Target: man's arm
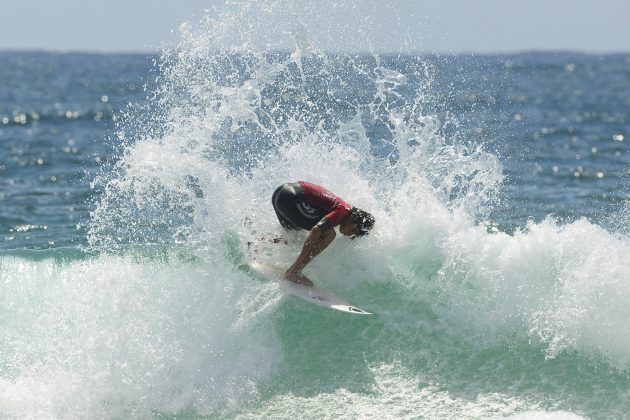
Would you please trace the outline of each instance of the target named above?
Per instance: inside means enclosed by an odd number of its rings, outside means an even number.
[[[306,239],[300,254],[292,266],[286,271],[285,276],[287,279],[301,283],[300,278],[302,269],[315,257],[321,253],[334,239],[336,235],[334,229],[321,230],[320,226],[315,225],[310,231]]]

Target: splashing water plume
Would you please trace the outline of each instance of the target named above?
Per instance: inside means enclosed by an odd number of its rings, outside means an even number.
[[[443,127],[455,121],[442,122],[422,111],[431,91],[431,68],[421,59],[324,52],[306,41],[306,29],[286,4],[271,4],[238,3],[211,17],[207,15],[198,26],[184,25],[180,47],[162,57],[160,85],[154,96],[159,111],[150,115],[149,129],[126,148],[123,158],[105,182],[105,197],[93,214],[92,243],[111,245],[115,242],[169,242],[173,240],[208,239],[199,234],[213,235],[206,227],[211,219],[233,228],[244,220],[265,220],[259,209],[267,207],[269,192],[279,183],[301,178],[320,182],[343,196],[352,196],[359,207],[362,200],[377,212],[385,225],[390,210],[401,202],[397,190],[409,200],[420,202],[432,194],[449,209],[460,208],[473,215],[483,213],[501,179],[501,166],[497,159],[477,145],[458,144],[439,134]],[[253,38],[273,34],[267,24],[269,10],[283,11],[279,19],[289,21],[295,44],[292,53],[276,52],[269,41],[264,49],[256,48]],[[126,138],[124,125],[120,137]]]

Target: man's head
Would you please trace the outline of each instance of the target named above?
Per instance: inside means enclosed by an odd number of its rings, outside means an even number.
[[[365,236],[373,227],[376,219],[369,213],[357,208],[353,208],[349,216],[340,226],[340,232],[347,236]]]

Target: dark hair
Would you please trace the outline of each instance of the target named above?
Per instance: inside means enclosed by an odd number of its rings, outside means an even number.
[[[373,227],[375,222],[375,218],[371,214],[367,212],[357,208],[353,208],[350,213],[352,217],[352,225],[354,226],[358,236],[363,236],[367,234]]]

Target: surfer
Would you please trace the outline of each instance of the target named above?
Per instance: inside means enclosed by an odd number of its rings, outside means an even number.
[[[365,235],[374,227],[375,219],[371,214],[350,205],[324,187],[304,181],[282,184],[272,195],[272,203],[280,224],[286,229],[291,230],[303,229],[309,231],[301,252],[294,263],[285,273],[285,278],[300,284],[311,285],[313,283],[300,272],[311,260],[322,252],[334,239],[336,235],[334,227],[339,226],[339,232],[352,238]]]

